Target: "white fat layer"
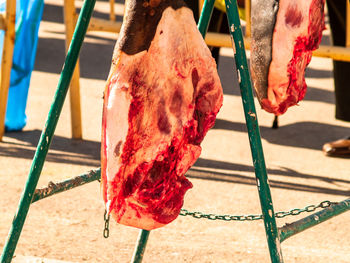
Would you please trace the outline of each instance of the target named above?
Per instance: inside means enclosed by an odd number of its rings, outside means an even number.
[[[106,137],[107,167],[106,171],[107,181],[113,181],[120,166],[119,158],[115,153],[116,146],[120,143],[120,148],[119,152],[122,153],[123,144],[125,142],[129,126],[128,119],[128,115],[131,101],[131,97],[129,89],[128,77],[129,75],[124,65],[135,63],[137,63],[145,52],[144,52],[131,56],[124,54],[120,54],[120,61],[118,65],[118,73],[110,79],[113,84],[110,88],[107,105],[106,120]]]
[[[117,87],[117,85],[113,85],[111,88],[107,108],[107,116],[106,135],[107,157],[107,180],[110,181],[114,179],[115,173],[119,168],[118,158],[114,152],[116,147],[119,142],[124,142],[127,134],[128,128],[128,113],[130,102],[126,92]],[[122,147],[120,147],[121,152]]]

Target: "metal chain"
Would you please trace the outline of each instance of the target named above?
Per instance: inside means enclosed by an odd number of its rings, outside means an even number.
[[[182,216],[191,216],[197,219],[203,219],[201,218],[212,220],[235,221],[250,221],[259,220],[263,219],[263,215],[227,215],[207,214],[200,212],[191,212],[185,209],[181,209],[180,214]],[[276,218],[283,218],[287,216],[293,216],[298,215],[304,212],[313,212],[319,208],[326,208],[331,206],[337,204],[337,202],[323,201],[316,205],[310,205],[300,209],[296,208],[290,210],[286,212],[276,212],[275,215]],[[105,225],[104,227],[103,234],[104,238],[109,238],[109,226],[110,214],[107,214],[107,212],[105,209],[104,218]]]
[[[103,234],[104,238],[108,238],[109,236],[109,226],[110,214],[107,214],[107,212],[105,209],[104,218],[105,225],[104,227]]]
[[[263,219],[263,215],[225,215],[207,214],[200,212],[191,212],[185,209],[181,209],[180,215],[183,216],[191,216],[198,219],[203,218],[211,220],[237,221],[251,221]],[[312,212],[319,208],[326,208],[331,206],[332,205],[337,204],[337,202],[323,201],[320,204],[316,205],[311,205],[307,206],[304,208],[300,209],[296,208],[286,212],[276,212],[275,215],[276,218],[283,218],[287,216],[293,216],[298,215],[304,212]]]

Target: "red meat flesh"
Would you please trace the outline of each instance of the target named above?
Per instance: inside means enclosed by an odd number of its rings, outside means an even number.
[[[311,59],[313,50],[317,49],[321,40],[322,34],[324,27],[324,8],[325,0],[297,0],[293,1],[283,0],[279,1],[275,25],[273,31],[271,46],[272,48],[271,62],[266,65],[269,69],[267,79],[268,86],[261,85],[258,80],[254,80],[254,75],[260,75],[253,72],[252,76],[257,89],[257,93],[261,106],[267,111],[279,115],[284,113],[291,106],[295,105],[304,98],[306,91],[305,74],[305,70]],[[252,71],[256,70],[253,65]],[[252,52],[256,52],[253,47]]]
[[[175,10],[169,6],[164,11],[159,22],[153,39],[148,49],[132,55],[119,50],[115,52],[116,64],[110,75],[105,92],[102,137],[102,183],[104,199],[108,213],[112,214],[118,223],[148,230],[160,227],[174,220],[178,215],[183,204],[184,193],[193,186],[184,176],[186,172],[197,159],[201,152],[200,144],[209,128],[213,126],[218,112],[222,104],[223,94],[214,59],[197,29],[191,12],[186,6]]]

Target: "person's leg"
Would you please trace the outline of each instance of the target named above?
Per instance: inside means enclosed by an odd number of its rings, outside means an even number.
[[[341,61],[334,61],[334,82],[335,88],[336,110],[336,118],[342,120],[346,121],[350,121],[350,86],[348,77],[350,73],[350,63]],[[345,26],[346,10],[346,0],[327,0],[328,7],[329,19],[332,33],[333,43],[336,46],[346,46],[346,30]]]
[[[333,61],[333,70],[335,91],[336,117],[337,119],[345,121],[350,121],[350,86],[348,78],[350,74],[350,62]],[[346,25],[345,21],[346,17],[346,0],[328,0],[327,2],[328,12],[332,36],[333,44],[337,46],[346,46]],[[333,142],[326,143],[323,147],[324,154],[331,156],[350,156],[350,136]]]

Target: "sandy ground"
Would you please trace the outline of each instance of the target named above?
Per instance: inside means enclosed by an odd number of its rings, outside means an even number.
[[[334,100],[332,76],[332,63],[330,59],[313,58],[307,72],[308,93],[299,106],[291,108],[280,120],[280,129],[270,129],[273,116],[257,108],[262,140],[275,211],[287,211],[293,208],[300,208],[326,200],[339,201],[346,199],[350,192],[349,159],[330,158],[323,155],[321,149],[323,143],[349,135],[350,124],[334,120]],[[103,217],[104,210],[98,181],[38,202],[31,206],[16,251],[14,262],[130,262],[139,230],[111,222],[109,239],[103,238],[102,233],[104,224]],[[239,89],[232,70],[233,66],[232,49],[222,49],[219,70],[225,94],[223,107],[218,116],[216,124],[203,142],[202,156],[187,174],[194,186],[186,195],[184,209],[220,214],[261,214]],[[41,25],[37,59],[32,78],[27,107],[28,123],[22,132],[6,133],[4,140],[0,145],[0,248],[4,245],[8,231],[30,168],[32,158],[54,94],[64,59],[64,28],[62,24],[62,1],[46,0],[43,21]],[[116,35],[103,33],[94,33],[87,36],[81,52],[81,94],[84,141],[71,140],[69,102],[65,104],[38,186],[45,186],[50,181],[60,181],[99,167],[100,128],[102,107],[102,95]],[[213,221],[180,216],[177,220],[163,228],[151,232],[143,262],[270,262],[263,222],[233,222]],[[350,213],[346,213],[293,237],[282,243],[282,251],[285,262],[350,262]],[[109,2],[99,2],[94,15],[100,17],[108,17],[104,14]],[[295,216],[277,220],[278,227],[303,216]],[[326,35],[325,42],[330,40]]]

